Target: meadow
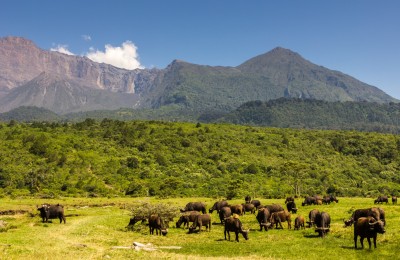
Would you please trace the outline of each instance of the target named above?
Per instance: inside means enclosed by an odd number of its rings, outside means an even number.
[[[364,241],[364,249],[354,249],[353,228],[344,228],[343,219],[348,219],[354,209],[373,207],[373,199],[341,197],[338,203],[314,206],[301,206],[302,199],[296,199],[299,214],[292,214],[292,221],[298,215],[308,216],[308,212],[315,208],[329,213],[331,217],[331,230],[325,238],[320,238],[311,227],[297,231],[287,229],[287,223],[283,223],[284,229],[272,229],[268,231],[260,231],[255,215],[248,213],[240,217],[245,229],[250,229],[249,240],[239,237],[240,242],[234,242],[234,233],[229,241],[224,239],[223,227],[215,210],[212,214],[213,224],[210,232],[188,234],[187,229],[175,228],[175,220],[171,223],[167,236],[150,235],[147,225],[137,223],[133,231],[126,230],[131,214],[130,209],[145,202],[154,203],[166,203],[183,208],[188,201],[201,201],[207,204],[208,209],[217,200],[209,198],[180,198],[166,199],[144,198],[88,198],[30,199],[0,198],[0,220],[5,221],[8,225],[0,231],[0,259],[197,259],[318,259],[398,259],[400,250],[400,205],[384,204],[379,206],[386,211],[386,233],[378,235],[377,248],[368,249],[368,242]],[[54,220],[50,223],[42,223],[35,206],[45,202],[64,204],[67,224],[59,224],[59,220]],[[134,241],[145,244],[150,243],[157,247],[177,246],[181,249],[159,248],[154,251],[138,251],[131,248]],[[259,198],[264,205],[275,203],[284,205],[284,199],[267,199]],[[242,203],[244,199],[229,200],[230,204]],[[17,214],[4,214],[17,210]]]

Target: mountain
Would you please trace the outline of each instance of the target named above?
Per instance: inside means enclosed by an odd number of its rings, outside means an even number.
[[[322,100],[331,102],[360,101],[382,103],[399,102],[378,88],[371,86],[343,73],[316,65],[306,60],[293,51],[279,47],[249,60],[236,67],[198,65],[179,60],[175,60],[164,69],[143,69],[129,70],[121,69],[105,64],[96,63],[84,57],[73,56],[39,49],[34,43],[26,39],[17,37],[0,38],[0,111],[4,112],[19,106],[33,106],[44,107],[61,114],[102,109],[107,110],[119,108],[152,109],[160,113],[159,118],[170,115],[179,120],[197,120],[200,115],[210,118],[216,118],[223,114],[233,111],[244,103],[257,100],[266,101],[277,99],[281,97]]]
[[[41,122],[47,121],[45,122],[57,122],[63,119],[62,118],[62,117],[51,111],[45,108],[31,107],[20,106],[20,107],[14,109],[7,112],[3,113],[0,114],[0,121],[9,121],[14,120],[20,122],[32,122],[36,121]]]

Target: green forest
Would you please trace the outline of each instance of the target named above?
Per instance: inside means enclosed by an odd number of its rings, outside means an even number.
[[[36,196],[42,198],[53,198],[59,196],[83,197],[152,196],[160,198],[181,197],[241,198],[248,194],[255,197],[280,198],[290,195],[334,194],[338,196],[355,196],[374,197],[380,195],[400,195],[400,137],[396,135],[366,132],[331,130],[313,130],[217,124],[152,121],[122,121],[106,119],[99,121],[87,119],[78,123],[37,122],[33,123],[18,123],[14,121],[0,124],[0,194],[11,197],[26,196]]]

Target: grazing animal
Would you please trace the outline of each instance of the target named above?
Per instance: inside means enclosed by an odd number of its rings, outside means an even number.
[[[154,234],[154,230],[156,230],[156,235],[160,235],[162,234],[163,236],[167,235],[168,231],[165,222],[162,217],[157,214],[152,214],[154,215],[150,215],[149,220],[150,235]]]
[[[126,228],[131,229],[133,229],[133,227],[137,222],[141,221],[141,223],[143,223],[147,221],[147,217],[143,216],[135,216],[131,218],[130,219],[129,223]]]
[[[385,213],[383,209],[374,207],[373,208],[363,209],[359,209],[355,210],[349,220],[343,220],[345,225],[344,227],[350,226],[358,220],[358,218],[363,217],[372,217],[377,220],[382,220],[385,226],[386,223],[385,218]]]
[[[215,210],[216,210],[218,214],[219,212],[222,208],[223,207],[228,206],[228,202],[225,200],[222,201],[219,201],[215,202],[213,206],[209,209],[209,213],[211,213]]]
[[[300,228],[305,229],[305,220],[303,216],[298,216],[295,218],[294,225],[294,230],[299,230]]]
[[[391,200],[392,198],[392,204],[397,204],[397,196],[392,196]]]
[[[261,202],[258,200],[251,200],[251,202],[250,203],[254,205],[257,209],[261,206]]]
[[[292,197],[287,197],[284,203],[287,204],[289,202],[293,201],[294,203],[295,199]]]
[[[371,248],[371,243],[370,238],[373,238],[374,246],[376,249],[376,241],[377,235],[378,233],[382,234],[385,233],[384,225],[382,221],[374,219],[373,217],[360,217],[354,224],[354,240],[355,248],[357,248],[357,237],[360,236],[360,239],[361,247],[364,248],[363,242],[365,237],[366,238],[367,238],[369,245],[370,250]]]
[[[54,219],[58,218],[60,221],[61,224],[64,220],[64,224],[66,223],[66,219],[64,213],[64,208],[62,205],[58,204],[54,205],[55,204],[42,204],[41,207],[37,207],[37,208],[40,212],[40,216],[42,219],[43,224],[45,222],[47,223],[49,219]]]
[[[314,197],[308,196],[308,198],[307,196],[302,204],[302,206],[311,205],[316,205],[317,203],[317,199]]]
[[[232,214],[231,208],[227,206],[226,206],[222,208],[219,213],[219,217],[221,222],[221,224],[223,224],[226,218],[230,217]]]
[[[290,201],[286,203],[286,206],[288,211],[293,213],[297,213],[298,208],[297,210],[296,205],[294,201]]]
[[[272,227],[275,223],[275,228],[277,229],[279,223],[280,228],[283,229],[281,222],[287,221],[288,225],[288,229],[291,229],[291,213],[285,210],[283,211],[275,212],[271,213],[270,220],[271,225]]]
[[[256,217],[257,220],[260,226],[260,231],[262,231],[263,226],[264,228],[265,229],[263,230],[268,231],[268,227],[271,225],[268,221],[270,218],[271,213],[270,212],[268,209],[269,208],[260,208],[259,210],[258,208],[258,213]]]
[[[245,203],[250,203],[251,202],[251,198],[250,195],[247,195],[245,198]]]
[[[330,197],[330,202],[334,202],[338,203],[340,201],[333,195],[328,196]]]
[[[238,234],[241,233],[245,239],[246,240],[248,240],[248,234],[249,230],[244,230],[241,222],[239,219],[239,218],[230,217],[226,219],[225,218],[224,235],[226,241],[226,234],[228,234],[228,238],[230,242],[230,232],[235,232],[235,241],[239,242],[239,238]]]
[[[189,228],[189,223],[195,221],[196,216],[200,215],[201,213],[197,211],[190,211],[183,213],[180,217],[176,223],[176,227],[179,228],[183,224],[184,229],[186,225],[187,228]]]
[[[309,214],[309,220],[308,225],[309,223],[308,227],[310,228],[315,225],[315,219],[316,215],[320,213],[318,209],[314,209],[310,211]]]
[[[243,215],[243,205],[241,204],[236,205],[230,206],[232,213],[233,214]]]
[[[245,214],[247,212],[252,212],[250,213],[254,214],[256,210],[256,208],[253,204],[249,203],[245,203],[247,204],[242,204],[243,208],[243,213]]]
[[[266,205],[265,208],[269,208],[268,209],[270,213],[271,214],[275,212],[284,211],[284,209],[281,205],[277,204],[274,204],[270,205]]]
[[[323,204],[327,205],[331,203],[331,201],[330,196],[324,196],[322,200]]]
[[[211,216],[208,214],[201,214],[196,216],[192,226],[189,229],[189,233],[193,233],[196,229],[198,226],[199,230],[199,234],[201,232],[202,226],[206,226],[206,230],[210,231],[211,229]]]
[[[330,216],[329,214],[325,212],[321,212],[315,216],[315,222],[316,228],[315,232],[318,232],[320,237],[324,237],[326,234],[330,229],[330,220],[331,222]]]
[[[200,202],[189,202],[185,207],[185,208],[180,210],[183,214],[183,212],[192,211],[198,211],[204,213],[202,214],[206,214],[206,205],[204,203]]]
[[[388,196],[379,196],[374,202],[374,204],[378,204],[379,203],[383,204],[385,202],[387,205],[388,201]]]

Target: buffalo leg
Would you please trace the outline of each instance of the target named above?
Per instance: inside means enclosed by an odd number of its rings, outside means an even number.
[[[354,241],[355,247],[357,250],[357,236],[354,236]]]
[[[377,236],[376,234],[373,236],[374,248],[377,248],[376,244],[376,240]]]
[[[360,237],[361,248],[365,248],[364,247],[363,243],[364,239],[363,237]]]
[[[238,243],[239,241],[239,234],[238,236],[239,232],[237,231],[235,231],[235,239]]]
[[[371,249],[371,242],[370,237],[367,237],[367,240],[369,245],[369,249]]]

